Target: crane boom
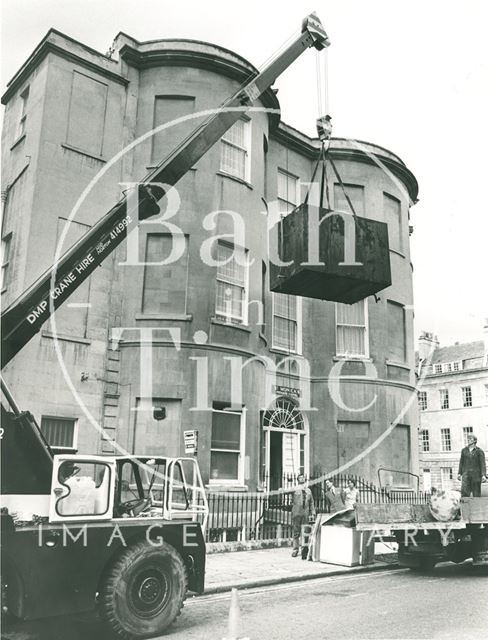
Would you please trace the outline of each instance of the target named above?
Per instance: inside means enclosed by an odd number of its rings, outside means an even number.
[[[273,83],[276,79],[304,50],[313,46],[319,50],[329,45],[328,37],[316,15],[312,14],[304,19],[301,32],[274,60],[240,87],[238,91],[221,105],[219,109],[198,126],[138,184],[138,199],[125,196],[29,288],[3,312],[1,317],[2,343],[1,364],[2,368],[18,353],[39,330],[55,309],[59,307],[121,242],[127,235],[128,230],[136,223],[159,213],[158,203],[165,194],[165,188],[174,186],[187,172],[221,137],[242,115],[242,107],[250,107]]]

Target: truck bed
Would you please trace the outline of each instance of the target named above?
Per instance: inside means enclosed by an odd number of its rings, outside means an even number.
[[[464,529],[469,524],[488,524],[488,496],[478,498],[462,498],[460,518],[454,520],[443,522],[435,520],[431,513],[428,504],[396,504],[392,503],[380,504],[358,504],[356,509],[357,529],[362,530],[381,529],[385,530],[394,529],[399,530],[416,528],[421,529]]]
[[[399,530],[416,528],[421,529],[464,529],[466,526],[466,521],[462,519],[446,522],[440,522],[435,520],[430,512],[429,505],[425,504],[358,504],[356,509],[357,529],[361,530],[382,529],[386,530],[393,529]]]

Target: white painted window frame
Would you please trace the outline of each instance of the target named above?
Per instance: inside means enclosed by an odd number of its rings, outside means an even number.
[[[302,349],[303,345],[302,336],[302,297],[296,297],[296,350],[287,349],[275,343],[275,317],[279,317],[290,321],[290,319],[275,313],[275,291],[272,294],[272,348],[285,353],[290,353],[298,355],[302,355]],[[286,293],[281,295],[287,295]]]
[[[209,485],[216,486],[240,486],[244,485],[245,479],[245,455],[246,433],[246,421],[247,409],[244,405],[241,411],[227,410],[212,408],[212,413],[220,413],[226,415],[240,415],[240,433],[238,461],[238,479],[218,479],[209,478]],[[215,451],[235,454],[236,450],[213,448],[210,444],[210,452]]]
[[[370,355],[369,325],[369,307],[368,300],[367,298],[362,301],[364,305],[364,325],[360,325],[347,323],[341,323],[340,326],[347,326],[356,328],[364,326],[365,329],[364,336],[365,345],[364,354],[343,353],[338,350],[338,320],[337,307],[338,303],[335,304],[335,327],[336,349],[336,356],[342,358],[351,357],[355,359],[369,359]]]

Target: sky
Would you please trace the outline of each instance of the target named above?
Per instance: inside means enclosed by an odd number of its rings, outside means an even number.
[[[300,28],[302,17],[316,10],[332,42],[328,52],[328,111],[333,117],[335,136],[369,141],[388,148],[402,158],[419,182],[419,202],[411,209],[411,250],[414,267],[415,337],[423,330],[436,332],[442,345],[482,339],[482,329],[488,314],[488,214],[485,196],[488,190],[486,152],[488,145],[488,58],[486,40],[488,5],[484,0],[404,0],[307,0],[281,1],[247,0],[241,3],[208,0],[1,0],[1,90],[52,26],[100,52],[106,52],[117,33],[123,31],[141,41],[165,38],[186,38],[208,41],[229,48],[259,66]],[[315,50],[306,51],[276,82],[284,122],[314,136],[316,119],[319,115]]]

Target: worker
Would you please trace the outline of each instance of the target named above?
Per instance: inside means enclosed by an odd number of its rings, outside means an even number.
[[[325,496],[327,502],[329,506],[330,513],[335,513],[346,509],[344,501],[344,495],[343,491],[335,487],[333,481],[329,479],[326,479],[325,484],[326,489]]]
[[[481,483],[486,481],[486,468],[485,455],[482,449],[477,446],[477,437],[471,433],[467,438],[468,442],[467,446],[462,449],[459,465],[458,476],[458,480],[461,481],[461,496],[464,497],[480,497],[481,495]]]
[[[313,497],[310,489],[305,486],[305,478],[303,474],[299,474],[297,478],[297,486],[293,494],[292,507],[291,516],[292,514],[292,524],[293,546],[292,557],[297,557],[300,549],[300,539],[303,527],[310,521],[315,519],[315,507]]]
[[[344,498],[345,509],[354,509],[358,501],[359,497],[359,491],[356,486],[356,482],[352,479],[348,479],[347,486],[345,489],[343,494]]]

